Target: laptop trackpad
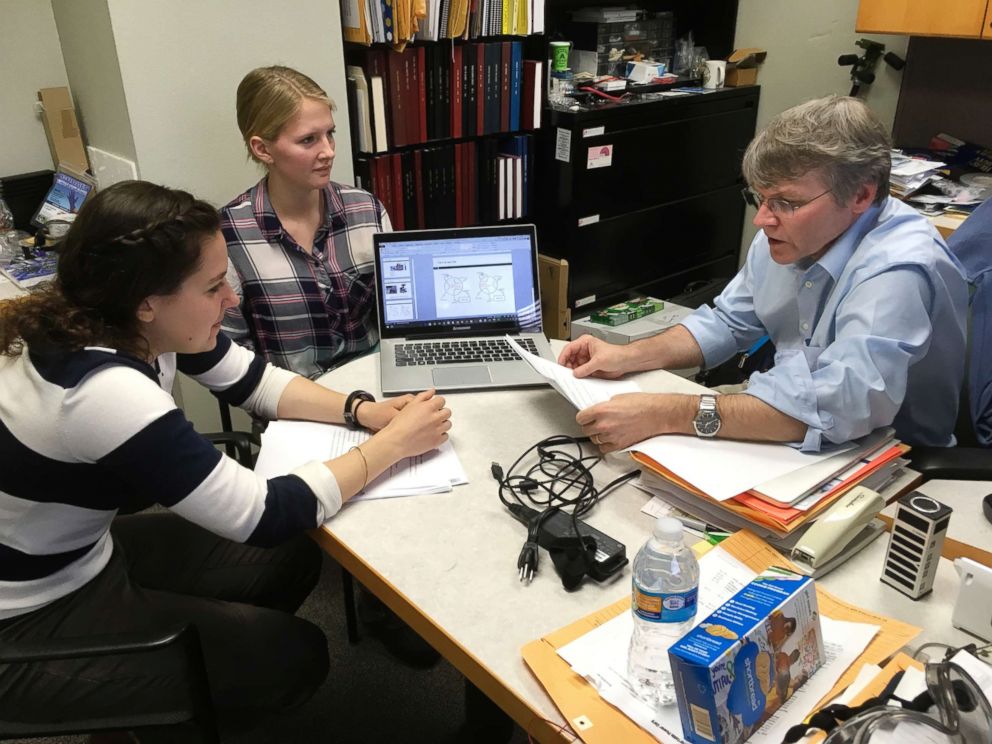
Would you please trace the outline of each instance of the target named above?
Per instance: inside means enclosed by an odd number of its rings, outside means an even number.
[[[433,369],[433,380],[436,387],[441,389],[456,386],[470,386],[490,383],[492,379],[488,366],[451,367],[441,367]]]

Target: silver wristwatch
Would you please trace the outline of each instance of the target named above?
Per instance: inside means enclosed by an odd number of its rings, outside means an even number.
[[[693,425],[697,436],[708,438],[714,437],[719,431],[721,427],[721,419],[717,408],[715,396],[706,394],[700,396],[697,413],[693,421]]]

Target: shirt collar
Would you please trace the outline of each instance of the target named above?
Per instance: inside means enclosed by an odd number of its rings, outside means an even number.
[[[285,234],[282,224],[271,203],[268,191],[267,177],[261,180],[256,187],[256,192],[253,197],[259,227],[265,240],[271,242],[279,242]],[[328,231],[345,224],[345,206],[336,189],[327,186],[321,191],[324,208],[324,220],[318,234]]]
[[[814,265],[818,265],[828,272],[835,281],[839,278],[848,262],[861,242],[864,236],[876,222],[880,209],[878,205],[873,205],[860,216],[835,242],[830,248]]]

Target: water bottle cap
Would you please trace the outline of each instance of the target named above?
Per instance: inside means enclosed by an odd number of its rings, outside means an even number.
[[[653,531],[654,536],[660,540],[673,542],[682,540],[683,532],[683,524],[677,519],[670,517],[659,517],[656,521]]]

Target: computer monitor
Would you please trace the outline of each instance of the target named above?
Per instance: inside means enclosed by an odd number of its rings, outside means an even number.
[[[50,220],[72,220],[88,197],[96,191],[96,182],[92,177],[77,172],[60,164],[54,176],[53,183],[31,221],[34,226],[42,229]]]

